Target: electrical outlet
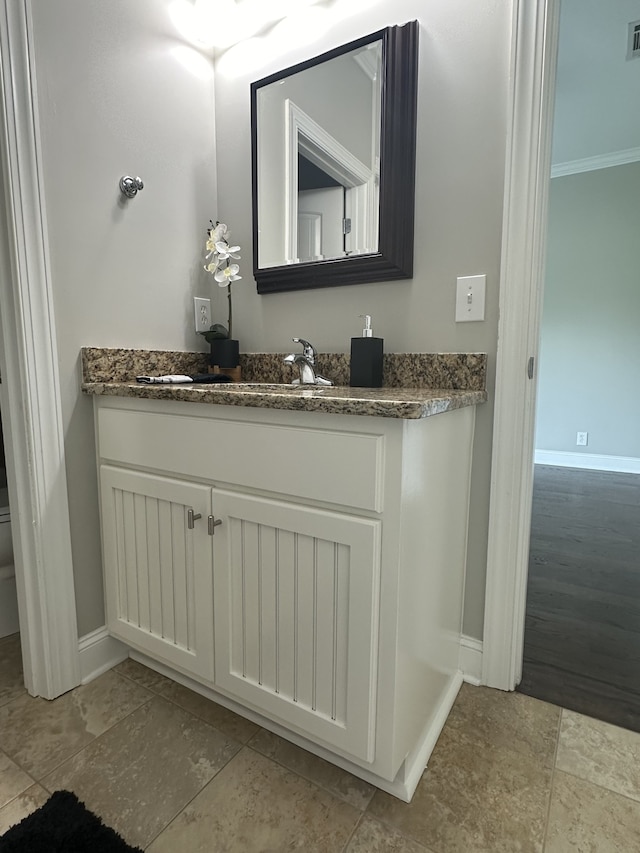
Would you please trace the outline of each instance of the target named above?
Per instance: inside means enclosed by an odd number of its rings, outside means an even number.
[[[209,330],[211,325],[211,306],[210,299],[204,298],[194,297],[195,329],[196,332],[204,332]]]
[[[588,446],[588,432],[577,432],[576,443],[577,446]]]

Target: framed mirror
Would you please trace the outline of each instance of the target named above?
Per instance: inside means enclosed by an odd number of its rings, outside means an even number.
[[[418,22],[386,28],[251,84],[251,107],[254,274],[259,294],[412,278],[413,262],[418,47]]]

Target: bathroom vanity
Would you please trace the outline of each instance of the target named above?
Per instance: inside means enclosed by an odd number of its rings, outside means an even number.
[[[190,388],[85,381],[84,390],[94,395],[108,630],[149,664],[400,798],[409,801],[461,684],[459,658],[475,404],[486,398],[483,391],[432,392],[427,389],[295,389],[278,385]]]

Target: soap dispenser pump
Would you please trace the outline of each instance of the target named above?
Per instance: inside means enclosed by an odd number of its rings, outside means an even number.
[[[350,371],[350,387],[381,387],[383,372],[383,339],[374,337],[372,328],[370,315],[358,315],[364,318],[365,324],[361,337],[355,337],[351,339]]]

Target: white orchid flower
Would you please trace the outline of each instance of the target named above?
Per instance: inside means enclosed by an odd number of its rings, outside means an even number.
[[[229,246],[225,241],[219,241],[215,243],[215,250],[218,255],[220,260],[225,260],[229,258],[240,259],[240,256],[236,253],[240,251],[240,246]]]
[[[209,232],[209,238],[210,242],[214,244],[220,241],[226,241],[229,235],[229,231],[227,225],[223,223],[217,223]]]
[[[218,266],[217,262],[212,262],[204,266],[204,270],[211,274],[215,274],[218,268]]]
[[[221,287],[227,286],[231,283],[242,278],[237,274],[239,271],[239,265],[235,264],[231,264],[224,268],[219,268],[214,275],[215,279]]]

